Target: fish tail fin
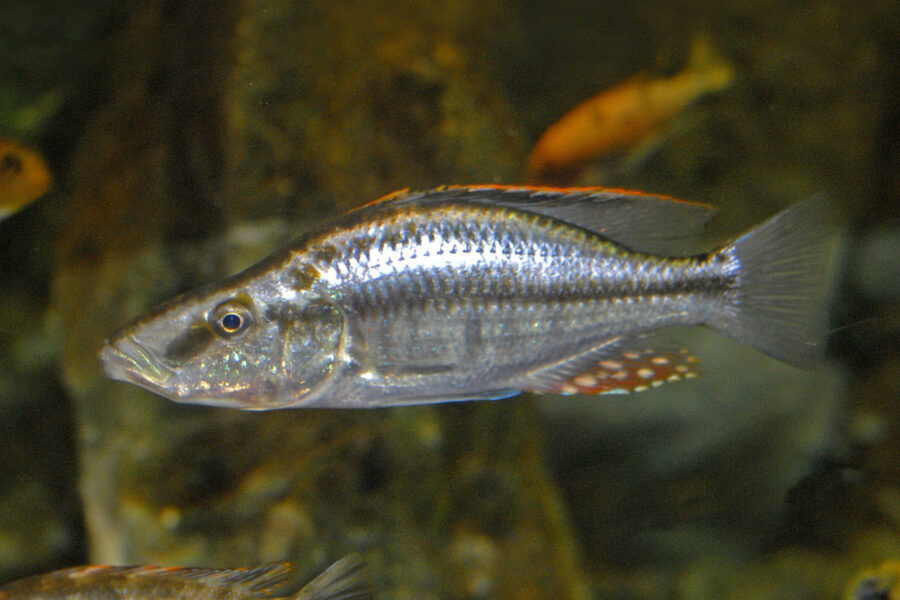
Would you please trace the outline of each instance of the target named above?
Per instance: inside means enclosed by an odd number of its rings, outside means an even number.
[[[707,36],[701,34],[693,38],[690,45],[688,64],[687,69],[694,73],[698,80],[697,87],[704,92],[715,92],[723,90],[730,86],[734,79],[735,74],[734,67],[720,52],[716,50],[711,41]]]
[[[360,556],[356,554],[351,554],[338,561],[294,595],[290,600],[368,600],[372,597],[367,579],[365,564]]]
[[[831,273],[829,266],[834,255],[836,238],[829,216],[828,205],[823,196],[818,196],[792,206],[754,228],[721,250],[722,255],[735,261],[738,284],[721,311],[708,323],[713,327],[768,354],[795,366],[812,367],[820,355],[826,338],[828,321],[827,314]]]

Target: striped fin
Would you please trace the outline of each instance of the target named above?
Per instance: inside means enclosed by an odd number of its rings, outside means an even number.
[[[595,187],[591,188],[565,188],[497,185],[486,184],[466,186],[445,186],[422,192],[411,192],[407,189],[396,191],[370,203],[361,208],[376,208],[405,205],[422,205],[451,202],[501,206],[507,208],[535,213],[592,231],[633,250],[654,254],[673,255],[684,255],[698,252],[697,241],[706,225],[717,210],[709,205],[631,190]]]
[[[284,562],[276,562],[248,568],[231,568],[225,569],[193,568],[171,569],[169,574],[180,579],[188,579],[219,587],[239,587],[251,593],[270,593],[272,589],[283,583],[291,571],[291,564]]]
[[[819,195],[792,206],[752,229],[719,252],[734,264],[738,285],[734,293],[729,294],[727,302],[708,323],[716,329],[789,364],[810,369],[820,359],[827,337],[829,304],[832,293],[832,264],[835,257],[836,231],[832,219],[829,199]]]
[[[299,591],[296,595],[292,596],[292,600],[366,600],[371,598],[365,565],[361,557],[356,554],[351,554],[339,560]]]
[[[236,587],[253,594],[267,594],[275,587],[283,583],[290,571],[289,563],[278,562],[250,568],[225,568],[221,569],[209,568],[142,566],[90,566],[78,567],[52,573],[48,576],[59,576],[74,580],[85,578],[103,578],[177,580],[190,581],[213,587]]]
[[[527,390],[532,392],[568,395],[576,394],[589,395],[638,392],[661,386],[666,383],[695,378],[697,359],[686,349],[674,351],[658,352],[648,348],[643,350],[625,350],[592,363],[589,369],[576,375],[552,382],[548,385],[539,389]]]
[[[354,210],[366,209],[396,202],[400,202],[406,199],[410,196],[417,196],[420,194],[410,193],[410,188],[403,188],[382,196],[358,207]]]

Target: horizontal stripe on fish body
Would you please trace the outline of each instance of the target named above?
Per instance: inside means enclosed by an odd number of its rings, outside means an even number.
[[[306,240],[295,249],[299,265],[310,264],[320,275],[322,282],[336,293],[347,294],[365,286],[391,286],[387,292],[402,299],[454,294],[490,297],[533,297],[545,299],[600,298],[661,294],[700,290],[722,290],[734,281],[734,266],[718,255],[689,258],[665,258],[633,252],[594,233],[539,215],[497,207],[427,206],[419,210],[401,209],[317,239]],[[361,291],[382,300],[385,291]]]

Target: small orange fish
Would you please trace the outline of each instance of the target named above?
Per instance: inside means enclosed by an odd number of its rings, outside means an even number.
[[[733,80],[734,72],[730,64],[714,53],[705,38],[696,38],[692,44],[688,65],[680,72],[669,78],[651,78],[644,74],[638,74],[619,84],[603,91],[578,105],[546,130],[536,143],[530,155],[528,169],[529,182],[562,184],[572,181],[586,164],[596,158],[625,150],[654,138],[666,123],[700,96],[727,88]]]
[[[845,596],[845,600],[897,600],[900,596],[900,560],[893,559],[885,561],[875,568],[865,570],[856,575],[848,585]]]
[[[42,157],[35,151],[25,147],[14,141],[0,139],[0,220],[4,219],[40,197],[47,192],[51,184],[52,179],[48,166]]]

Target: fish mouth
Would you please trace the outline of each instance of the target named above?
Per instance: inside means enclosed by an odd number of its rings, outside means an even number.
[[[169,396],[172,382],[177,379],[176,373],[165,366],[157,359],[143,346],[130,335],[126,335],[117,339],[105,342],[100,351],[100,357],[106,375],[112,379],[132,383],[158,393]]]

